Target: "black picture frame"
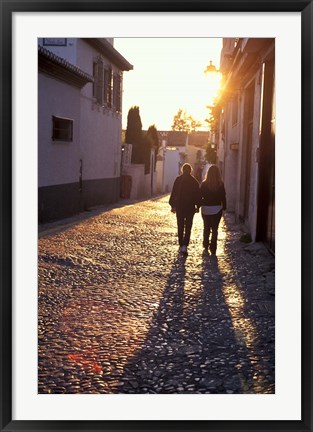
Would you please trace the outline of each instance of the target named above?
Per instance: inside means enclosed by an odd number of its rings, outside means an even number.
[[[166,1],[108,1],[102,0],[84,1],[44,1],[40,0],[28,1],[0,0],[1,22],[1,143],[0,152],[1,174],[0,189],[1,235],[0,266],[1,288],[0,292],[1,322],[0,341],[1,345],[0,376],[0,431],[130,431],[220,431],[313,431],[312,414],[312,295],[312,186],[312,117],[313,37],[313,4],[311,0],[244,0]],[[12,272],[12,122],[12,13],[17,12],[92,12],[90,11],[139,12],[199,12],[203,11],[234,12],[301,12],[302,41],[301,45],[302,65],[302,121],[301,126],[302,136],[301,155],[302,205],[302,259],[301,263],[302,277],[301,317],[302,335],[302,417],[301,421],[12,421],[12,414]],[[292,63],[292,53],[289,59]]]

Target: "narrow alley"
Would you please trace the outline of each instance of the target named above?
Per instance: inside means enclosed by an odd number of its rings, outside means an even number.
[[[119,205],[101,213],[97,212],[66,226],[48,224],[38,237],[38,393],[211,393],[215,394],[236,393],[261,394],[275,393],[275,325],[274,258],[261,243],[249,244],[241,242],[242,231],[234,222],[232,214],[225,214],[220,224],[217,255],[213,256],[202,252],[202,219],[200,214],[195,215],[188,257],[179,254],[176,233],[176,218],[170,211],[167,196],[127,205]]]

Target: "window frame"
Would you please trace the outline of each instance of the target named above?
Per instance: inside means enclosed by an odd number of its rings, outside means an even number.
[[[73,142],[73,130],[74,120],[69,118],[58,116],[52,115],[52,141],[63,142]],[[69,127],[68,129],[64,127],[56,127],[55,122],[57,121],[66,122]],[[55,131],[66,131],[68,136],[66,137],[62,136],[61,138],[55,134]]]
[[[96,57],[93,61],[93,74],[94,80],[92,88],[92,97],[96,100],[94,101],[102,107],[109,108],[116,112],[122,113],[122,79],[123,75],[121,71],[114,72],[111,64],[106,64],[102,57]]]
[[[115,73],[113,76],[113,106],[115,111],[117,112],[121,112],[122,110],[122,73]]]
[[[108,107],[108,108],[112,108],[113,104],[113,97],[112,93],[113,91],[113,71],[111,66],[109,65],[108,65],[104,67],[103,74],[103,91],[104,105]]]

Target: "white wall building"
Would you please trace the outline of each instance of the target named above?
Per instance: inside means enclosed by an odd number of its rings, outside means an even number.
[[[159,136],[161,144],[157,158],[156,168],[157,178],[157,192],[162,193],[170,193],[175,179],[180,173],[181,167],[186,161],[186,155],[188,140],[188,135],[186,132],[176,131],[159,131]]]
[[[124,143],[122,147],[122,173],[121,179],[122,183],[121,192],[121,197],[135,200],[149,198],[155,194],[157,186],[155,166],[155,154],[154,149],[151,149],[150,154],[150,172],[146,172],[145,164],[137,164],[131,163],[132,144]]]
[[[180,173],[180,166],[181,168],[179,149],[170,147],[164,149],[163,153],[164,163],[162,183],[162,190],[164,193],[168,193],[172,191],[173,184],[176,178]]]
[[[112,39],[95,38],[51,38],[47,39],[39,39],[38,116],[38,158],[39,222],[66,217],[89,207],[118,201],[120,192],[121,139],[122,73],[133,68],[114,48]]]

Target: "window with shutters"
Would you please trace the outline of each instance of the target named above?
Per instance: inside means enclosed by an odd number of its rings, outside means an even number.
[[[97,62],[94,61],[93,64],[93,79],[94,77],[93,86],[93,97],[96,98],[96,96],[97,90],[96,92],[97,84],[97,71],[98,73],[97,66]]]
[[[121,112],[121,94],[122,88],[121,90],[122,82],[121,74],[115,74],[113,78],[113,106],[116,112]]]
[[[110,68],[106,68],[108,69],[104,69],[104,90],[103,88],[104,101],[105,105],[110,108],[112,107],[112,69]]]
[[[93,64],[93,75],[94,79],[93,88],[93,96],[96,100],[99,105],[111,108],[119,112],[121,111],[121,85],[122,81],[121,74],[113,74],[112,68],[104,64],[102,59],[96,59]]]
[[[93,62],[93,75],[94,79],[93,88],[93,96],[100,105],[104,104],[103,103],[103,96],[104,76],[104,69],[103,62],[101,59],[97,59],[97,60]]]

